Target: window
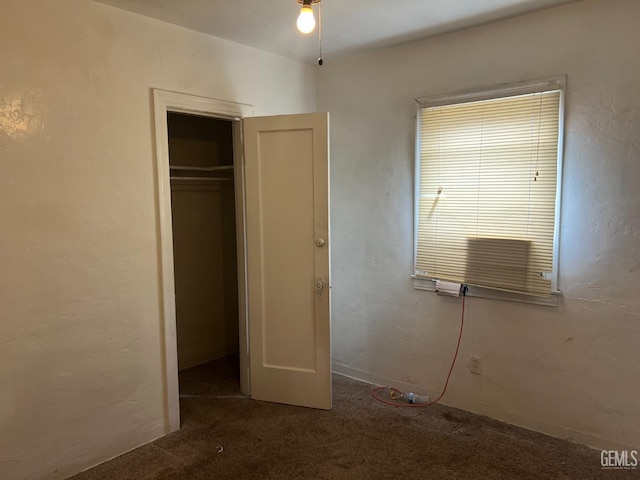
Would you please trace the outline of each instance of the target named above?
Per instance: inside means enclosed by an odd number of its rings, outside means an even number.
[[[549,297],[557,287],[557,237],[561,167],[563,102],[565,77],[507,86],[485,91],[419,99],[417,155],[415,278],[420,279],[441,279],[475,286],[477,292],[486,289],[516,298],[524,296]]]

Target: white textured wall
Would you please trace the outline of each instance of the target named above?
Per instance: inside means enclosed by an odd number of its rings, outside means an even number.
[[[332,132],[331,154],[333,314],[334,369],[356,376],[436,394],[441,391],[455,347],[460,319],[460,301],[412,290],[414,128],[416,97],[564,74],[568,74],[568,92],[559,285],[564,295],[555,308],[469,298],[464,336],[459,358],[444,403],[594,446],[640,446],[640,293],[640,36],[640,3],[636,0],[587,0],[577,3],[340,61],[327,60],[318,77],[318,108],[331,112]],[[471,355],[483,357],[483,376],[471,375],[465,365]]]
[[[315,110],[314,76],[313,67],[85,0],[2,0],[0,16],[0,348],[0,479],[47,479],[62,478],[162,435],[165,431],[162,398],[162,375],[158,227],[152,111],[150,88],[155,87],[255,105],[256,114],[296,113]]]

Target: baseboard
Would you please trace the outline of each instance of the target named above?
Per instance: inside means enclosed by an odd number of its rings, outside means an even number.
[[[599,450],[639,450],[638,446],[624,444],[588,433],[575,430],[565,427],[502,412],[491,409],[472,410],[465,406],[443,400],[439,403],[455,408],[486,416],[499,421],[558,438]],[[441,393],[435,392],[423,386],[407,383],[384,377],[362,370],[351,367],[334,361],[332,367],[335,373],[360,381],[380,386],[387,386],[395,388],[401,391],[411,391],[421,394],[428,394],[432,399]]]
[[[217,348],[210,352],[209,351],[207,357],[200,357],[196,359],[191,358],[187,360],[185,358],[182,363],[184,364],[179,367],[179,371],[191,368],[234,354],[240,353],[237,347],[231,348],[224,347]]]
[[[395,388],[401,391],[412,391],[421,394],[426,394],[433,398],[433,392],[431,392],[427,389],[418,385],[403,382],[379,376],[362,370],[356,369],[334,361],[332,366],[335,373],[360,381],[366,382],[378,386],[386,386]]]

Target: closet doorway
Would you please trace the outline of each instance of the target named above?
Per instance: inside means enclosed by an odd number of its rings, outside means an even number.
[[[167,118],[173,242],[179,388],[181,397],[240,394],[238,287],[234,173],[233,121],[229,120],[168,111]]]
[[[329,273],[329,202],[328,113],[320,113],[254,117],[251,105],[154,89],[153,95],[157,169],[161,303],[161,336],[163,371],[163,400],[166,434],[180,429],[179,369],[178,352],[178,325],[176,302],[182,288],[176,285],[174,258],[174,220],[172,213],[172,182],[213,183],[224,183],[226,174],[234,177],[237,281],[240,391],[253,399],[325,409],[331,408],[330,279]],[[169,160],[169,114],[175,114],[223,121],[222,125],[231,125],[233,152],[233,169],[225,162],[189,164]]]

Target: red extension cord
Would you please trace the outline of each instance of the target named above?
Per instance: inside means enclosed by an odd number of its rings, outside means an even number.
[[[377,395],[377,392],[381,390],[387,389],[401,393],[396,389],[389,387],[382,386],[374,388],[370,393],[373,398],[383,403],[397,407],[408,408],[415,408],[431,406],[439,402],[446,393],[447,387],[457,358],[464,326],[464,320],[466,293],[466,286],[463,286],[463,291],[462,310],[460,330],[456,348],[452,363],[448,373],[443,391],[436,400],[421,404],[410,404],[393,402],[382,398]]]

